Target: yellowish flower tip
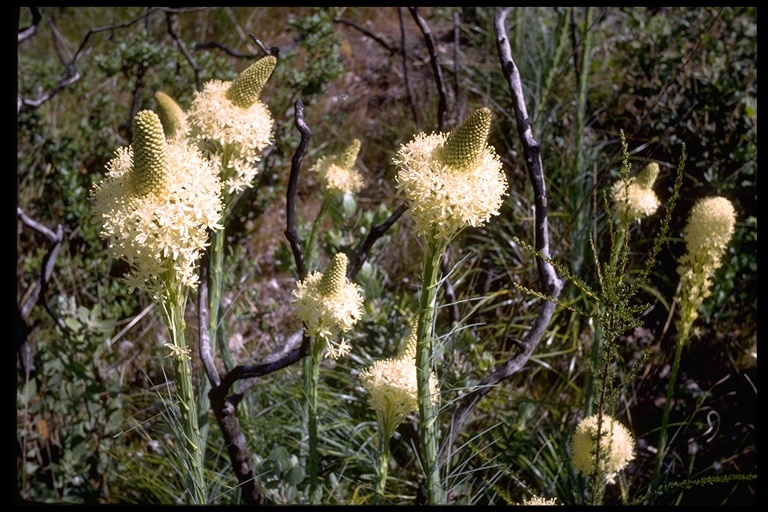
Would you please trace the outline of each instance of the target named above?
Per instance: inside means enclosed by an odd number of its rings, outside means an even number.
[[[641,188],[650,190],[658,177],[660,170],[658,162],[652,162],[647,165],[644,168],[636,177],[636,182]]]
[[[276,57],[270,55],[262,58],[244,70],[240,74],[232,83],[227,91],[226,97],[234,104],[242,108],[248,108],[257,100],[264,86],[270,77],[276,65],[277,61]]]
[[[465,168],[473,166],[485,148],[490,131],[491,123],[491,110],[483,106],[468,117],[449,134],[443,148],[442,159],[445,164],[457,168]]]
[[[329,297],[333,295],[342,288],[346,280],[346,274],[348,263],[347,256],[343,253],[337,253],[329,265],[320,282],[319,287],[322,295]]]
[[[405,339],[403,347],[398,357],[405,359],[415,359],[416,355],[418,326],[415,322],[411,328],[408,335]]]
[[[587,477],[593,473],[594,453],[598,445],[600,451],[599,456],[600,472],[604,474],[608,483],[614,483],[618,472],[625,468],[634,457],[635,442],[629,431],[624,425],[607,415],[603,415],[600,427],[600,440],[598,444],[598,416],[594,415],[582,420],[577,426],[571,440],[571,457],[574,468]]]
[[[659,174],[659,165],[655,162],[651,162],[639,173],[626,183],[623,179],[613,183],[612,193],[617,213],[622,216],[634,220],[640,220],[654,214],[661,203],[653,189],[653,185]]]
[[[338,155],[336,164],[347,170],[352,170],[355,164],[361,146],[361,142],[359,139],[355,138],[345,150]]]
[[[166,163],[166,157],[165,150],[166,142],[162,124],[157,114],[150,110],[144,110],[136,114],[135,121],[133,147],[133,182],[139,196],[143,196],[151,192],[162,193]]]
[[[169,95],[161,91],[157,91],[154,95],[157,105],[157,113],[161,121],[166,139],[172,139],[178,134],[185,130],[186,120],[186,115],[180,105]]]

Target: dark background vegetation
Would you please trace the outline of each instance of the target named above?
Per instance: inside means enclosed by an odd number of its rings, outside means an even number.
[[[474,109],[487,105],[494,113],[491,138],[509,177],[510,193],[502,214],[483,228],[468,231],[450,249],[452,295],[446,292],[437,328],[443,334],[441,381],[449,395],[475,383],[513,349],[505,340],[523,336],[539,302],[510,286],[511,281],[536,289],[534,257],[510,239],[532,240],[532,200],[510,97],[495,48],[492,7],[419,7],[435,38],[446,94],[445,126],[439,127],[438,90],[424,37],[407,8],[220,7],[170,8],[18,7],[16,204],[24,216],[63,236],[49,282],[40,288],[49,240],[29,222],[17,221],[14,340],[16,384],[16,488],[25,500],[75,503],[172,502],[180,495],[170,463],[155,390],[164,382],[163,325],[147,296],[129,295],[117,279],[126,268],[107,258],[90,215],[87,193],[116,149],[131,142],[131,120],[138,110],[156,107],[152,94],[162,89],[186,108],[201,85],[211,79],[229,80],[263,54],[253,38],[279,50],[279,63],[261,96],[275,118],[275,144],[265,152],[255,187],[242,197],[227,233],[226,327],[229,344],[222,352],[223,366],[259,361],[301,326],[290,314],[293,262],[285,240],[285,186],[299,136],[294,124],[294,103],[301,99],[312,135],[304,166],[360,137],[358,165],[367,183],[352,209],[335,208],[321,238],[326,255],[349,248],[397,207],[391,158],[417,131],[448,130]],[[601,193],[621,176],[620,130],[626,134],[633,172],[653,159],[662,167],[655,189],[664,202],[669,196],[683,145],[686,153],[683,188],[656,266],[636,300],[649,305],[642,326],[622,336],[614,371],[624,375],[641,354],[649,356],[615,407],[615,415],[638,439],[637,455],[618,485],[608,488],[606,503],[628,503],[641,498],[649,482],[675,338],[672,304],[678,281],[675,262],[686,250],[679,236],[694,200],[711,195],[727,196],[738,212],[736,232],[683,356],[671,419],[673,438],[664,478],[668,482],[757,473],[757,8],[595,8],[590,21],[582,8],[514,8],[507,20],[513,55],[520,70],[534,135],[540,141],[550,207],[552,257],[589,285],[598,288],[590,237],[602,261],[610,250]],[[465,427],[464,447],[447,478],[455,503],[516,503],[534,494],[579,504],[580,482],[568,465],[567,442],[583,408],[593,329],[590,319],[560,307],[530,366],[486,397]],[[418,286],[421,249],[405,214],[380,242],[357,280],[366,290],[366,311],[351,358],[326,369],[321,393],[329,432],[323,463],[324,477],[336,486],[326,503],[363,503],[371,488],[375,424],[354,376],[364,365],[395,353]],[[268,376],[249,395],[239,414],[272,502],[300,502],[303,488],[289,470],[296,464],[300,400],[299,367]],[[658,500],[667,504],[756,504],[757,483],[747,480],[675,489]],[[405,422],[392,445],[396,471],[390,471],[390,503],[413,503],[420,474],[413,452],[413,422]],[[207,460],[217,503],[237,503],[236,484],[213,422]],[[304,171],[299,185],[301,233],[305,236],[322,199],[314,178]],[[659,214],[633,227],[630,259],[639,270],[661,220]],[[567,283],[562,300],[588,310],[588,300],[578,288]]]

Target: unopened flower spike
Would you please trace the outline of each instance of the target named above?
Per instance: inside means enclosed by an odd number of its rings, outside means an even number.
[[[659,164],[656,162],[651,162],[645,166],[641,172],[636,176],[636,182],[641,188],[646,189],[651,189],[657,178],[659,174],[660,170]]]
[[[337,156],[337,165],[347,170],[352,170],[355,164],[361,146],[361,142],[359,139],[355,138],[345,150]]]
[[[165,137],[162,124],[158,116],[150,110],[145,110],[138,113],[135,118],[134,138],[133,143],[133,167],[132,171],[133,183],[138,194],[142,197],[150,192],[158,193],[162,191],[166,164],[165,143]]]
[[[474,165],[485,148],[490,131],[491,123],[491,111],[485,106],[476,111],[450,132],[443,148],[442,159],[448,165],[458,168],[465,168]]]
[[[169,95],[161,91],[157,91],[154,95],[157,105],[157,113],[161,121],[166,139],[171,139],[186,136],[187,126],[186,115],[181,106]]]
[[[417,342],[418,328],[417,323],[414,322],[409,332],[409,333],[405,339],[404,344],[398,356],[399,358],[404,359],[415,359],[416,355]]]
[[[659,174],[659,166],[657,162],[651,162],[637,175],[629,179],[628,183],[623,179],[613,183],[612,194],[617,213],[622,216],[634,220],[640,220],[654,214],[661,203],[653,190],[653,186]]]
[[[227,98],[234,104],[242,108],[248,108],[257,100],[264,86],[270,77],[276,65],[277,61],[276,57],[270,55],[262,58],[244,70],[240,74],[232,83],[226,93]]]
[[[348,259],[344,253],[337,253],[327,268],[320,281],[319,288],[322,294],[327,297],[333,296],[341,289],[345,282]]]

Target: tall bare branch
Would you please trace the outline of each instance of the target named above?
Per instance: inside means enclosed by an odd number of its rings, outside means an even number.
[[[537,265],[542,292],[553,299],[542,302],[541,308],[528,333],[522,341],[514,344],[521,350],[483,378],[477,386],[460,398],[453,414],[451,426],[442,446],[440,456],[441,464],[445,462],[470,413],[482,398],[501,382],[510,378],[524,367],[536,349],[544,333],[550,322],[556,306],[554,302],[559,296],[564,283],[557,275],[553,266],[548,262],[550,258],[548,231],[546,190],[539,143],[534,138],[526,107],[519,71],[513,59],[504,22],[510,8],[500,8],[495,17],[494,24],[498,52],[503,73],[507,80],[515,111],[518,134],[522,142],[526,164],[533,190],[535,205],[535,248],[540,256],[536,256]]]
[[[409,9],[414,19],[422,32],[430,57],[430,62],[434,75],[439,97],[437,117],[438,123],[437,130],[441,132],[444,131],[445,120],[447,109],[447,96],[445,83],[442,74],[442,70],[437,53],[435,39],[426,21],[419,15],[417,7],[410,7]]]

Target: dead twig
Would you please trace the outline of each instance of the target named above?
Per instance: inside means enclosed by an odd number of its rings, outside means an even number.
[[[510,8],[500,8],[495,16],[494,25],[496,33],[496,39],[502,70],[507,79],[515,111],[518,133],[523,145],[526,164],[533,189],[535,202],[535,248],[537,252],[536,261],[543,293],[552,298],[543,302],[538,315],[525,338],[515,344],[521,349],[518,353],[486,375],[473,389],[460,398],[454,411],[450,428],[441,448],[439,460],[442,465],[450,455],[451,450],[467,418],[478,402],[501,382],[510,378],[524,367],[536,349],[544,333],[550,322],[556,306],[555,302],[559,296],[564,283],[557,275],[553,266],[549,263],[550,257],[547,214],[547,198],[539,143],[534,139],[525,103],[519,71],[513,59],[504,22]]]

